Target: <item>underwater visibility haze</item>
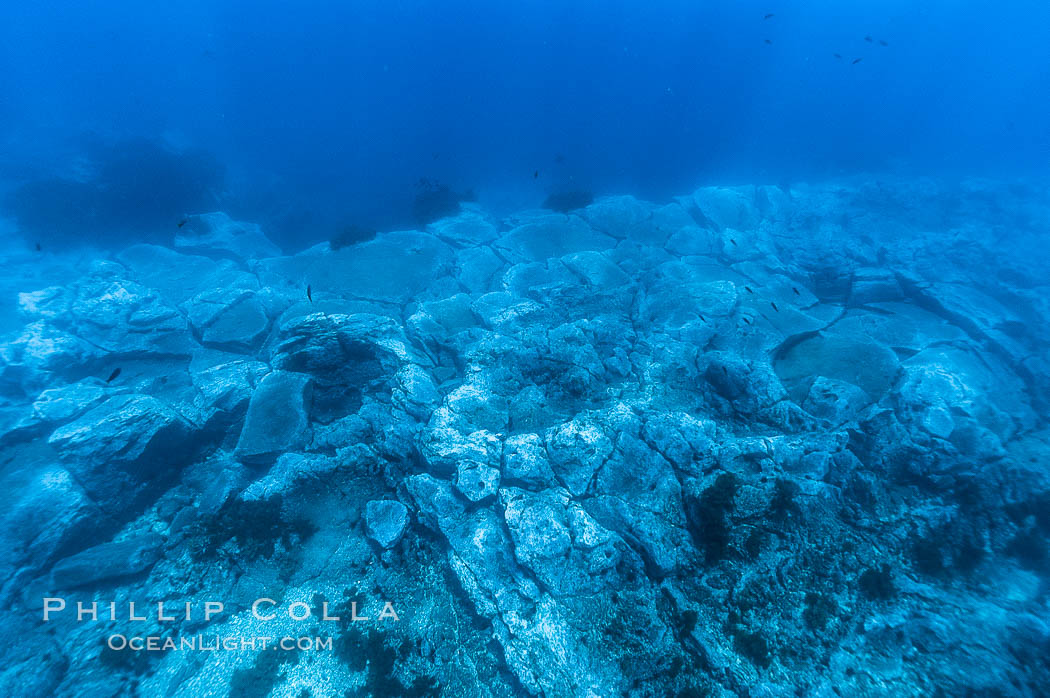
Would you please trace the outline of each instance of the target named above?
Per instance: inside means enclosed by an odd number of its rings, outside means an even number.
[[[0,16],[0,164],[7,186],[54,176],[87,177],[77,165],[102,167],[141,140],[177,151],[205,151],[224,169],[220,184],[208,183],[219,206],[267,225],[267,233],[293,252],[352,222],[385,229],[408,226],[414,189],[423,176],[476,195],[502,212],[537,205],[551,192],[572,187],[665,200],[702,184],[784,183],[864,173],[950,176],[1038,173],[1050,157],[1050,127],[1047,122],[1050,7],[1035,1],[911,2],[562,2],[498,3],[477,1],[364,3],[263,2],[99,3],[4,3]],[[54,207],[54,202],[30,200],[14,210]],[[207,204],[185,193],[188,212]],[[211,179],[214,173],[197,165],[197,177]],[[147,205],[138,194],[124,206]]]
[[[422,2],[16,2],[0,0],[0,477],[6,496],[0,511],[0,694],[7,696],[471,697],[1044,696],[1050,683],[1050,171],[1050,5],[1032,0],[643,2]]]

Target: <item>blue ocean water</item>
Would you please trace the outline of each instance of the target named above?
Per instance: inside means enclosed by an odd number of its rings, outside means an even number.
[[[0,1],[0,486],[7,495],[0,509],[0,696],[344,697],[1043,696],[1050,684],[1050,286],[1046,278],[1050,230],[1050,5],[1032,0],[797,2],[421,2],[35,2]]]
[[[413,185],[425,176],[510,208],[537,204],[551,191],[571,185],[663,199],[701,184],[796,181],[868,171],[954,176],[1041,172],[1050,154],[1050,133],[1046,118],[1050,53],[1042,29],[1050,20],[1046,4],[1028,0],[955,2],[682,3],[663,0],[653,3],[537,2],[514,6],[487,2],[287,3],[181,2],[160,8],[138,3],[5,3],[0,26],[0,118],[5,170],[25,176],[27,169],[64,167],[94,139],[110,144],[140,138],[210,151],[228,170],[227,193],[247,215],[274,217],[274,235],[290,247],[318,240],[296,218],[332,226],[354,216],[383,227],[403,225]],[[289,211],[269,211],[276,191]]]

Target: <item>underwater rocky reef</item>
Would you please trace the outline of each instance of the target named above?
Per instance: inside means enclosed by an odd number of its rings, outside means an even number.
[[[1050,615],[1048,607],[1050,508],[1050,285],[1046,274],[1050,187],[1036,182],[853,180],[812,185],[708,187],[659,205],[624,196],[603,197],[567,214],[538,209],[496,218],[474,203],[417,231],[380,232],[283,256],[259,227],[215,212],[192,217],[169,247],[138,243],[111,255],[11,250],[3,260],[0,361],[4,639],[0,640],[0,694],[23,696],[542,696],[548,698],[690,696],[1036,696],[1050,686]],[[134,649],[111,644],[116,635],[160,638],[329,638],[319,649]],[[76,616],[76,602],[99,603],[95,619]]]

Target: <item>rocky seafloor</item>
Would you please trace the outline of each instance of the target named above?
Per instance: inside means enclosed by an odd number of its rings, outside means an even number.
[[[1036,696],[1050,687],[1049,534],[1050,530],[1050,281],[1047,276],[1050,188],[1039,183],[870,181],[813,185],[704,188],[663,205],[610,196],[568,215],[538,209],[498,218],[473,205],[420,231],[392,232],[333,251],[327,243],[284,257],[258,227],[216,213],[192,217],[170,248],[140,244],[109,254],[9,250],[2,262],[0,371],[3,491],[0,694],[14,696],[781,696]],[[106,646],[113,634],[162,637],[330,636],[331,649],[303,651],[131,651]],[[115,619],[76,620],[75,601],[116,603]],[[259,597],[276,601],[277,618],[260,621],[250,608]],[[43,623],[43,598],[63,597],[70,608]],[[225,611],[206,622],[200,609],[214,599]],[[296,602],[312,614],[302,622],[283,612]],[[158,618],[157,601],[178,609],[172,621]],[[147,620],[130,620],[127,602],[138,601]],[[388,600],[399,620],[377,618]]]

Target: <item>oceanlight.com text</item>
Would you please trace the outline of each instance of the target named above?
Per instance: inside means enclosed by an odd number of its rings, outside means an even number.
[[[291,652],[296,651],[332,651],[332,637],[313,637],[239,636],[193,635],[176,638],[157,636],[128,636],[121,634],[114,634],[107,637],[106,643],[108,648],[113,651],[154,652],[170,652],[175,651],[190,652],[231,651],[254,652],[266,650]]]

